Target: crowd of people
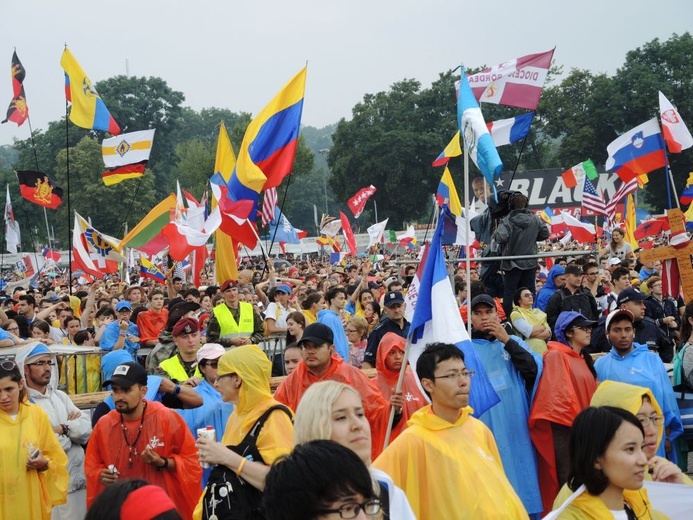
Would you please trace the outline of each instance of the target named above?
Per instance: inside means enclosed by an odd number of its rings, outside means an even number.
[[[146,278],[128,286],[116,276],[83,285],[59,277],[41,280],[39,287],[5,295],[0,316],[0,518],[193,518],[197,519],[462,518],[538,518],[560,507],[564,518],[662,518],[642,487],[645,480],[693,485],[686,473],[688,442],[665,363],[674,361],[683,385],[693,386],[693,305],[663,294],[659,264],[640,264],[638,253],[615,242],[591,254],[502,265],[500,286],[473,264],[468,288],[465,262],[453,266],[451,279],[462,320],[469,323],[479,375],[468,368],[469,354],[446,342],[427,344],[413,367],[405,359],[410,324],[406,296],[417,269],[417,261],[350,259],[349,263],[332,265],[318,258],[271,262],[247,260],[235,280],[214,281],[207,273],[197,287],[174,275],[162,285]],[[496,403],[479,415],[468,404],[478,376],[490,380]],[[88,412],[72,403],[80,378],[90,393],[107,388],[106,397]],[[85,368],[60,352],[63,346],[91,347]],[[513,215],[502,240],[512,240],[513,227],[530,217]],[[525,199],[510,200],[524,216]],[[543,235],[539,225],[524,232]]]

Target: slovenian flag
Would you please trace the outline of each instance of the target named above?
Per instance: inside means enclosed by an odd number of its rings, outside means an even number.
[[[607,148],[608,156],[606,163],[606,170],[615,172],[624,181],[629,181],[666,165],[666,158],[663,139],[657,119],[654,118],[628,131],[609,144]]]
[[[461,134],[470,157],[482,173],[489,185],[493,188],[494,196],[498,196],[494,180],[500,176],[503,165],[490,134],[486,125],[478,103],[473,95],[464,70],[462,68],[457,108],[457,119]]]
[[[530,112],[513,118],[505,119],[487,123],[487,127],[490,133],[496,147],[510,144],[522,140],[528,135],[533,119],[535,112]]]
[[[427,344],[438,342],[453,343],[464,353],[464,362],[468,370],[473,370],[476,374],[471,388],[469,404],[474,410],[474,416],[478,417],[500,401],[481,362],[478,357],[463,323],[448,275],[440,239],[443,229],[444,218],[440,218],[430,245],[423,254],[421,265],[407,293],[407,303],[414,308],[410,326],[411,346],[408,360],[415,374],[416,363]]]

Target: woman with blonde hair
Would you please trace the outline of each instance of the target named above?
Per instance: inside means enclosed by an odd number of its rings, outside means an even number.
[[[359,317],[354,317],[348,321],[345,327],[345,331],[349,344],[349,356],[346,362],[358,368],[362,367],[365,352],[367,345],[367,339],[369,331],[369,326],[365,318]]]
[[[371,467],[371,443],[370,426],[365,416],[361,396],[355,389],[345,384],[333,381],[324,381],[311,385],[302,397],[294,418],[294,439],[297,445],[320,439],[334,441],[350,449],[357,454],[370,470],[375,491],[382,505],[383,518],[402,519],[416,519],[403,491],[394,485],[393,481],[386,473]]]

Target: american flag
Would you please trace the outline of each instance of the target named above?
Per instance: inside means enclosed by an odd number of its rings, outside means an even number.
[[[603,199],[596,191],[591,181],[585,177],[582,198],[582,205],[583,211],[588,210],[596,214],[606,215],[606,205]]]
[[[274,219],[275,213],[275,208],[277,204],[277,193],[276,186],[265,190],[262,209],[262,225],[266,226]]]
[[[616,206],[628,195],[637,191],[638,187],[637,179],[633,179],[622,183],[621,185],[614,195],[606,205],[606,213],[609,223],[613,223],[615,219]]]

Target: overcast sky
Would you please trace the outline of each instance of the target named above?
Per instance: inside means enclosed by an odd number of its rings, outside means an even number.
[[[609,0],[583,0],[577,3],[558,0],[498,0],[491,2],[428,0],[245,0],[118,0],[114,2],[74,0],[27,0],[3,3],[0,28],[0,112],[3,116],[11,98],[10,63],[14,46],[27,72],[25,88],[34,131],[64,114],[63,73],[59,63],[65,42],[93,82],[126,73],[127,60],[130,75],[162,77],[172,88],[185,94],[185,104],[197,110],[213,106],[256,114],[288,79],[308,61],[308,76],[302,124],[320,127],[351,116],[351,108],[367,94],[382,91],[402,78],[416,78],[427,88],[441,73],[463,62],[468,66],[492,65],[526,54],[545,51],[555,46],[554,64],[613,74],[624,61],[626,52],[658,37],[663,40],[691,29],[693,1]],[[29,137],[28,125],[0,124],[0,145]]]

